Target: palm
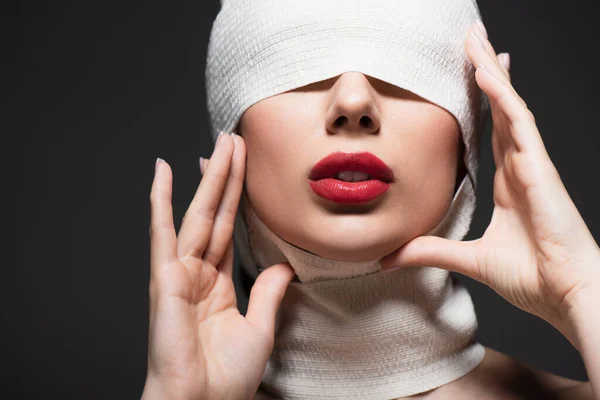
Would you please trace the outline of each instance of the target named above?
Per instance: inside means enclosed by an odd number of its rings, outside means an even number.
[[[501,66],[489,41],[485,40],[483,47],[478,46],[476,41],[467,40],[466,51],[474,65],[479,66],[476,73],[477,83],[490,99],[493,124],[492,141],[495,170],[493,197],[495,206],[489,226],[480,239],[469,241],[453,241],[433,236],[420,236],[407,243],[396,252],[381,261],[386,266],[433,265],[467,275],[488,285],[511,303],[552,323],[561,317],[589,280],[589,276],[600,273],[589,270],[600,256],[599,249],[563,185],[558,173],[547,153],[533,116],[512,86],[508,70]]]
[[[198,324],[198,335],[200,342],[200,347],[204,349],[203,369],[207,372],[209,380],[208,387],[223,388],[223,393],[244,393],[242,397],[249,398],[255,393],[256,387],[262,376],[268,358],[273,348],[272,340],[267,333],[260,328],[249,323],[237,310],[229,309],[221,312],[218,318],[211,318]],[[215,395],[215,398],[221,398],[226,396]]]
[[[542,308],[548,288],[546,284],[548,279],[557,281],[553,274],[556,270],[545,261],[544,249],[548,247],[543,238],[550,237],[542,232],[543,227],[537,222],[544,219],[533,215],[539,208],[523,198],[519,191],[525,191],[515,173],[507,168],[497,169],[494,181],[494,200],[495,206],[490,223],[478,244],[476,258],[481,278],[510,302],[522,309],[540,316],[548,313]],[[558,292],[554,298],[562,298]],[[563,280],[564,283],[568,285],[567,280]]]
[[[493,190],[495,207],[490,224],[478,244],[476,257],[481,278],[509,301],[520,308],[546,319],[552,318],[555,310],[563,307],[564,299],[577,290],[582,282],[582,277],[572,268],[565,268],[568,259],[573,237],[569,237],[581,220],[544,148],[532,114],[524,111],[522,118],[510,120],[498,107],[492,110],[494,125],[492,136],[494,157],[496,167]],[[518,141],[525,136],[538,137],[539,141],[525,144]]]
[[[270,341],[266,332],[248,322],[238,311],[233,283],[231,279],[211,265],[200,265],[202,260],[187,260],[174,266],[172,273],[174,287],[171,295],[164,300],[164,307],[160,307],[160,311],[169,319],[169,324],[165,324],[166,332],[157,332],[155,339],[157,351],[154,355],[161,358],[173,376],[180,377],[195,375],[195,379],[189,383],[194,386],[186,388],[192,393],[201,393],[208,387],[224,389],[222,393],[213,392],[215,398],[226,397],[225,394],[233,392],[251,394],[254,383],[260,380],[266,361],[266,357],[270,352]],[[253,376],[248,380],[248,371],[254,371]],[[231,262],[230,257],[226,257],[225,262]]]

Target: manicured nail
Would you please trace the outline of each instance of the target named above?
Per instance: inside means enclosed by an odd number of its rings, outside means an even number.
[[[215,145],[215,146],[219,143],[220,139],[224,136],[224,132],[223,131],[219,131],[219,133],[216,140]]]
[[[476,31],[472,30],[469,32],[469,36],[471,36],[477,45],[482,48],[482,49],[487,51],[487,50],[483,41],[483,40]]]
[[[205,158],[201,157],[199,158],[199,162],[201,174],[204,174],[204,163],[203,161],[204,159]]]
[[[237,134],[233,131],[231,132],[230,133],[231,136],[235,136]]]
[[[498,58],[500,62],[507,71],[509,71],[510,67],[510,54],[508,53],[502,53],[498,55]]]
[[[484,24],[483,23],[481,19],[478,19],[476,23],[476,26],[479,31],[484,38],[485,36],[485,39],[488,39],[488,34]]]
[[[159,163],[164,162],[164,160],[160,158],[158,158],[156,159],[155,168],[155,172],[157,168]]]

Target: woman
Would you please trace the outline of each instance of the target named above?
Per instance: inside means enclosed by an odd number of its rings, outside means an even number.
[[[492,113],[494,158],[497,169],[494,182],[495,210],[489,227],[478,241],[460,242],[470,221],[476,171],[476,155],[463,114],[448,106],[433,92],[410,91],[375,77],[354,69],[252,102],[232,106],[244,111],[235,125],[238,135],[219,135],[212,157],[200,162],[204,176],[178,235],[174,233],[171,208],[171,172],[167,163],[158,159],[152,190],[152,260],[150,290],[151,308],[148,376],[143,396],[166,398],[250,398],[269,394],[285,398],[343,397],[377,398],[593,398],[592,387],[600,393],[600,322],[591,311],[600,294],[600,250],[575,208],[545,150],[531,113],[510,84],[508,56],[497,57],[481,25],[472,25],[463,47],[466,56],[476,71],[471,78],[488,97]],[[582,354],[591,382],[578,382],[528,368],[503,355],[472,342],[475,325],[468,297],[447,279],[447,271],[456,271],[485,283],[517,307],[541,317],[558,329]],[[241,213],[248,232],[235,238],[253,246],[243,257],[258,268],[246,316],[238,313],[231,275],[233,256],[232,233]],[[368,378],[355,387],[349,385],[362,378],[350,370],[382,349],[367,367],[380,360],[384,368],[363,371]],[[356,332],[379,332],[367,340],[356,335],[348,337],[340,327],[359,328]],[[456,103],[472,111],[480,105],[466,101],[476,97],[471,94]],[[321,336],[304,340],[313,331],[336,336],[333,342]],[[447,70],[462,74],[461,64],[441,64]],[[367,165],[368,170],[340,169],[340,165]],[[339,293],[356,295],[343,298],[352,305],[330,299]],[[423,16],[405,4],[410,18]],[[438,68],[435,56],[425,68]],[[435,14],[451,20],[449,10]],[[229,3],[230,9],[253,3]],[[318,355],[306,363],[302,354]],[[409,378],[386,382],[386,376]],[[473,6],[456,0],[454,7]],[[419,81],[417,89],[430,87]],[[362,388],[377,379],[372,388]]]

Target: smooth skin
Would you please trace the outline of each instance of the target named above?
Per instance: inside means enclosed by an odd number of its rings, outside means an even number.
[[[430,236],[417,237],[382,260],[383,268],[423,265],[434,265],[466,275],[489,286],[513,305],[545,320],[561,332],[581,353],[596,396],[600,393],[600,320],[593,308],[600,303],[600,249],[571,199],[545,149],[533,115],[511,85],[508,70],[501,66],[493,48],[483,31],[472,31],[467,40],[466,51],[473,64],[477,66],[476,81],[490,100],[493,120],[492,143],[496,170],[494,180],[494,200],[495,206],[490,224],[481,238],[470,241],[456,241]],[[593,398],[590,382],[577,384],[583,398]]]
[[[147,380],[142,399],[251,399],[256,392],[269,355],[273,348],[275,315],[288,284],[293,277],[293,271],[288,264],[275,265],[259,276],[251,291],[246,317],[239,313],[232,278],[233,251],[232,232],[244,176],[245,148],[242,137],[223,134],[218,138],[210,165],[207,169],[182,223],[179,234],[175,234],[171,204],[172,186],[172,173],[169,165],[161,159],[157,160],[155,176],[151,192],[151,243],[150,318]]]
[[[494,199],[496,205],[490,225],[481,239],[468,242],[454,242],[440,238],[417,236],[384,259],[385,266],[434,265],[467,275],[490,286],[514,305],[544,319],[561,331],[582,354],[591,382],[579,382],[528,368],[488,348],[484,361],[466,376],[434,390],[409,398],[470,398],[485,399],[560,398],[594,399],[591,385],[600,394],[600,321],[592,312],[593,304],[600,304],[600,250],[568,194],[544,147],[532,114],[511,85],[507,66],[503,67],[483,30],[480,34],[483,48],[470,35],[466,42],[466,52],[476,68],[477,83],[490,99],[494,126],[492,137],[495,164]],[[185,216],[179,234],[175,232],[171,205],[172,172],[168,163],[158,159],[151,194],[151,231],[150,323],[147,379],[142,398],[180,399],[251,399],[256,392],[269,355],[273,348],[275,315],[294,272],[288,264],[273,265],[260,274],[250,293],[247,316],[238,312],[232,278],[232,231],[245,174],[246,146],[241,136],[224,134],[219,137],[210,161],[203,162],[204,176]]]

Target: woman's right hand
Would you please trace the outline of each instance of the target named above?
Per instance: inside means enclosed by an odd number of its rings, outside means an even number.
[[[257,391],[269,356],[273,349],[275,316],[288,285],[295,273],[287,263],[271,266],[260,274],[251,290],[246,317],[239,313],[232,278],[233,250],[232,233],[245,173],[246,153],[245,143],[240,135],[221,134],[215,145],[215,149],[195,195],[185,215],[178,236],[174,228],[171,202],[172,192],[172,170],[164,160],[157,160],[150,198],[151,202],[151,258],[148,366],[147,376],[142,399],[251,399]]]

